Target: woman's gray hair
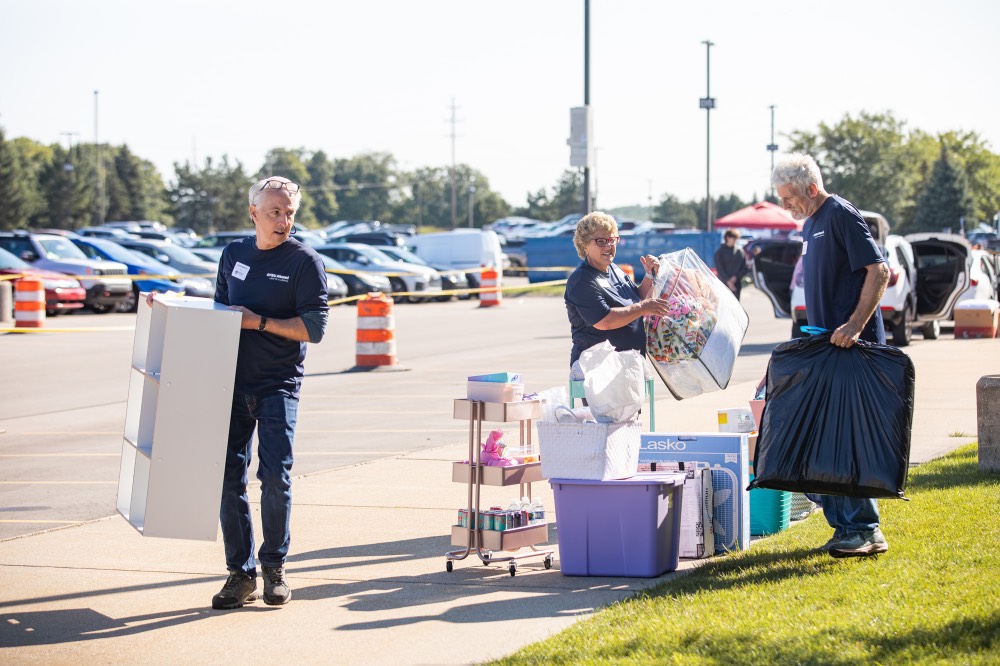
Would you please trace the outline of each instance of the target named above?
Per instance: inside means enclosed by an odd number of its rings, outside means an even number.
[[[248,192],[248,198],[250,206],[257,206],[264,190],[265,183],[274,181],[284,183],[294,184],[294,182],[287,178],[279,176],[272,176],[266,178],[260,179],[251,186]],[[295,192],[290,192],[295,206],[298,207],[301,201],[301,188],[297,187]]]
[[[618,236],[618,227],[616,221],[611,215],[596,210],[586,215],[578,222],[574,235],[574,244],[581,260],[586,257],[586,246],[590,241],[594,233],[599,231],[609,236]]]
[[[790,184],[801,192],[805,192],[811,184],[816,184],[819,189],[823,190],[823,180],[819,166],[811,156],[799,153],[793,153],[781,159],[775,166],[771,178],[771,185],[776,188]]]

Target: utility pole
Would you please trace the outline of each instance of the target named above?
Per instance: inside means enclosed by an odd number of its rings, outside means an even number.
[[[72,162],[72,157],[73,137],[79,134],[76,132],[61,132],[60,134],[67,137],[67,157],[63,167],[64,171],[72,171],[76,168]]]
[[[474,226],[473,221],[474,223],[474,196],[476,189],[475,187],[470,185],[468,188],[468,226],[470,229]]]
[[[585,21],[584,30],[584,106],[587,109],[589,114],[590,95],[590,0],[584,0],[584,17]],[[583,212],[585,215],[590,212],[591,208],[590,185],[590,175],[589,158],[584,168],[583,191]],[[589,156],[590,145],[593,139],[589,134],[586,138],[588,144],[587,150]]]
[[[715,99],[710,96],[710,48],[715,44],[708,40],[701,42],[706,45],[706,97],[700,100],[700,108],[706,109],[706,230],[712,232],[712,205],[710,183],[710,112],[715,106]]]
[[[771,158],[771,174],[773,174],[775,161],[775,154],[778,149],[774,136],[775,130],[774,113],[775,105],[771,105],[769,106],[771,118],[771,140],[766,149],[770,152]],[[771,199],[775,198],[775,193],[773,183],[770,187]],[[770,181],[770,174],[769,176],[769,183]]]
[[[450,174],[451,196],[451,229],[457,228],[457,198],[455,144],[456,142],[456,114],[455,100],[453,96],[451,103],[451,170]]]
[[[102,148],[99,142],[98,123],[98,107],[99,91],[94,90],[94,136],[96,160],[96,174],[97,180],[98,202],[96,221],[96,226],[103,226],[105,213],[105,189]]]
[[[417,225],[416,225],[418,234],[419,233],[422,225],[423,213],[423,189],[419,180],[413,186],[413,190],[416,196],[418,210]]]

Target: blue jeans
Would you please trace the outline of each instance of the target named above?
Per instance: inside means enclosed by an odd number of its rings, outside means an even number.
[[[256,577],[256,562],[254,556],[254,539],[250,503],[247,491],[248,471],[252,457],[251,448],[255,428],[258,441],[258,466],[257,477],[261,483],[261,517],[263,540],[258,555],[261,565],[272,567],[283,566],[290,544],[291,485],[294,432],[297,420],[298,400],[284,390],[258,395],[234,394],[220,512],[227,568],[231,572],[243,572]]]
[[[828,495],[821,495],[807,494],[807,497],[821,507],[829,524],[838,533],[845,534],[850,532],[869,531],[879,527],[880,518],[876,499]]]

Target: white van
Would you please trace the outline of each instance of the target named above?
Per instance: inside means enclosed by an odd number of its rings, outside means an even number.
[[[439,267],[472,272],[484,267],[503,269],[503,255],[499,239],[495,231],[474,229],[457,229],[449,232],[445,232],[414,235],[407,238],[406,243],[414,252],[428,263]]]

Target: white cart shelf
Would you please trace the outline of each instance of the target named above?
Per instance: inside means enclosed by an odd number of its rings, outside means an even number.
[[[519,442],[522,448],[531,443],[531,420],[540,417],[540,400],[498,403],[455,399],[453,418],[469,421],[469,463],[457,462],[452,463],[452,481],[468,485],[469,524],[474,526],[479,524],[481,486],[519,486],[519,496],[526,496],[531,500],[531,483],[543,480],[540,462],[504,467],[485,466],[481,462],[482,422],[519,422]],[[503,531],[467,528],[460,525],[452,525],[451,542],[452,546],[464,546],[463,550],[446,552],[446,571],[453,571],[453,561],[464,559],[474,552],[485,565],[507,561],[510,576],[516,575],[516,560],[529,557],[543,557],[545,569],[552,568],[554,549],[539,549],[535,546],[548,541],[548,523],[536,523]],[[530,548],[530,552],[497,556],[494,551],[513,551],[525,547]]]
[[[139,303],[133,349],[118,488],[117,511],[144,536],[216,541],[241,320],[242,314],[206,298],[157,296],[150,309],[142,297]]]

